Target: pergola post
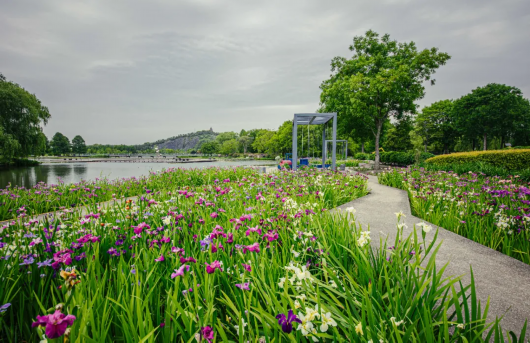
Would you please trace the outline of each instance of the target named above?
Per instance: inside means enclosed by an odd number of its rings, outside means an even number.
[[[323,125],[322,142],[322,169],[325,169],[326,153],[327,146],[326,145],[326,136],[325,125]]]
[[[292,162],[291,167],[293,171],[297,171],[297,128],[298,124],[297,121],[298,117],[296,113],[294,116],[292,135]]]
[[[332,170],[335,171],[336,169],[336,141],[337,121],[337,115],[335,112],[333,115],[333,124],[332,151]]]

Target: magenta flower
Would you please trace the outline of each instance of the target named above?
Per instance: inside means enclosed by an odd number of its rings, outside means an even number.
[[[257,242],[254,243],[254,244],[247,246],[243,246],[243,253],[246,253],[247,251],[251,252],[255,252],[259,253],[260,251],[259,243]]]
[[[270,242],[278,239],[279,236],[278,235],[275,231],[276,230],[271,230],[263,235],[263,238],[266,239]]]
[[[206,270],[208,274],[210,274],[214,273],[216,269],[222,270],[221,266],[222,266],[220,262],[216,260],[217,261],[212,262],[211,264],[205,263],[206,267]]]
[[[215,219],[216,218],[218,217],[218,213],[216,212],[214,212],[210,214],[210,217]]]
[[[180,260],[180,262],[184,264],[184,263],[193,262],[191,263],[196,263],[196,259],[195,259],[192,257],[184,258],[186,257],[181,257]]]
[[[247,264],[243,264],[242,262],[242,266],[246,271],[251,272],[251,266]]]
[[[233,243],[233,233],[228,233],[228,236],[227,243]]]
[[[176,271],[175,272],[171,274],[171,278],[173,279],[178,276],[182,276],[184,273],[184,269],[186,269],[186,271],[189,271],[190,267],[189,265],[183,265],[179,268],[174,270]]]
[[[250,282],[246,282],[248,283],[239,284],[235,284],[235,286],[243,290],[250,290],[249,288]]]
[[[201,327],[201,336],[209,342],[212,342],[214,335],[213,328],[209,327],[211,326]]]
[[[32,328],[39,326],[45,326],[45,333],[48,338],[53,339],[62,336],[65,332],[68,326],[72,326],[74,321],[75,321],[76,317],[72,315],[66,315],[60,312],[60,310],[56,310],[54,314],[43,316],[37,316],[37,321],[32,323]]]
[[[245,232],[246,236],[247,236],[251,235],[249,234],[253,232],[258,232],[259,236],[260,234],[261,236],[262,232],[261,228],[257,227],[251,227]]]
[[[293,329],[292,323],[294,322],[301,323],[303,322],[299,319],[297,317],[293,312],[294,311],[290,310],[289,309],[287,317],[283,314],[278,314],[275,319],[278,319],[278,324],[282,325],[282,330],[286,333],[291,333]]]
[[[160,257],[155,259],[156,262],[161,262],[165,260],[164,255],[163,257],[163,253]]]

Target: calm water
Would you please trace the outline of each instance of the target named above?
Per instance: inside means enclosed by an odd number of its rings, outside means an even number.
[[[65,183],[69,183],[78,182],[82,180],[91,180],[104,177],[111,179],[126,177],[146,175],[151,171],[157,171],[166,168],[202,168],[216,166],[222,167],[231,166],[245,166],[270,165],[276,163],[273,161],[218,161],[216,162],[194,163],[181,164],[177,163],[122,163],[102,162],[80,163],[46,163],[33,167],[27,167],[13,168],[0,170],[0,188],[5,188],[10,182],[12,186],[23,186],[27,188],[31,187],[41,181],[50,184],[57,184],[59,179]]]

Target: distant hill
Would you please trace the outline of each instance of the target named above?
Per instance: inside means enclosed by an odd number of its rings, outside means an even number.
[[[203,143],[215,140],[218,134],[211,129],[209,130],[204,130],[186,134],[183,134],[169,138],[156,141],[152,143],[145,143],[144,145],[148,144],[152,146],[156,146],[160,149],[176,149],[183,150],[194,149],[198,149]]]

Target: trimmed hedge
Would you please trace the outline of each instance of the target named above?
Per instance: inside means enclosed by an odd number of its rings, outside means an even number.
[[[380,152],[380,159],[382,163],[391,164],[402,166],[406,166],[414,164],[417,162],[422,162],[434,156],[433,154],[424,152],[419,154],[419,161],[416,161],[416,154],[413,152],[400,152],[391,151],[387,152]]]
[[[354,156],[355,159],[358,160],[369,160],[373,159],[369,153],[355,153]]]
[[[530,149],[514,149],[512,150],[502,150],[480,151],[457,153],[442,155],[430,158],[425,161],[426,163],[439,165],[452,164],[459,164],[477,162],[487,163],[493,166],[503,167],[508,170],[522,170],[530,168]]]
[[[423,162],[426,160],[435,156],[434,154],[422,152],[419,157],[419,161],[416,161],[416,153],[412,152],[387,151],[389,152],[380,152],[380,162],[382,163],[402,166],[406,166],[414,164],[417,162]],[[375,160],[375,153],[368,154],[358,153],[354,155],[354,159],[367,160]]]

